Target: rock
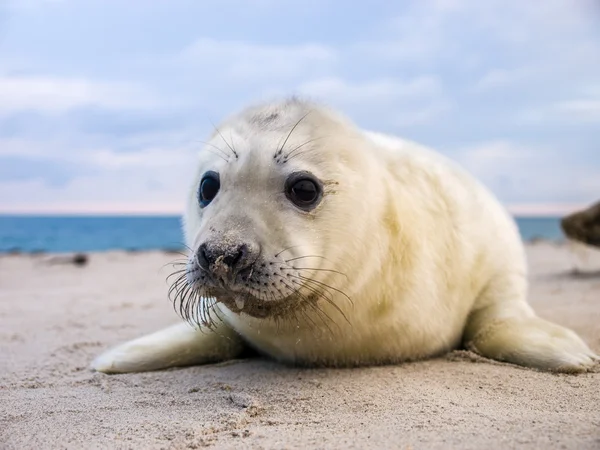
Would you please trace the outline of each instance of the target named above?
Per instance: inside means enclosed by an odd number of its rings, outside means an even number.
[[[78,254],[73,255],[72,262],[74,265],[79,266],[83,266],[87,264],[88,262],[88,257],[86,254],[82,253],[78,253]]]
[[[79,267],[83,267],[88,263],[89,259],[88,255],[84,253],[74,253],[76,254],[59,255],[55,255],[50,257],[46,259],[46,263],[51,265],[56,264],[72,264]]]
[[[585,210],[577,212],[565,217],[561,221],[561,227],[566,236],[571,239],[592,246],[600,247],[600,201]]]

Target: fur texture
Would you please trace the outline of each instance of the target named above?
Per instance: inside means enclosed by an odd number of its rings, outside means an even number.
[[[232,358],[247,345],[283,362],[305,365],[348,366],[393,363],[435,356],[461,346],[488,357],[540,369],[573,372],[587,370],[597,357],[574,332],[536,317],[526,300],[527,274],[524,250],[516,225],[494,197],[470,175],[436,152],[394,137],[362,131],[344,117],[319,105],[293,99],[249,108],[223,122],[201,153],[198,173],[189,194],[183,225],[188,245],[193,251],[183,286],[196,293],[195,302],[186,297],[194,317],[207,317],[199,312],[210,308],[216,320],[199,320],[201,330],[195,331],[186,323],[111,349],[92,364],[93,369],[105,372],[141,371]],[[245,282],[236,278],[225,286],[196,265],[198,247],[215,239],[222,245],[241,242],[258,253]],[[323,198],[313,211],[304,212],[293,206],[284,193],[285,179],[295,172],[310,172],[323,184]],[[208,206],[200,208],[197,189],[204,174],[210,170],[220,175],[221,190]]]

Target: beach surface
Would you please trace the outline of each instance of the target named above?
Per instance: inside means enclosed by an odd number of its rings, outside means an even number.
[[[600,368],[581,375],[550,374],[486,360],[461,350],[436,359],[394,366],[336,370],[291,368],[260,358],[148,373],[107,376],[87,370],[89,362],[108,347],[179,321],[166,297],[169,266],[162,267],[179,256],[162,252],[111,252],[90,254],[89,264],[82,267],[48,263],[48,255],[0,255],[0,449],[141,448],[145,449],[222,448],[335,448],[470,449],[512,448],[527,449],[600,449]],[[596,352],[600,352],[600,251],[589,251],[587,262],[576,258],[565,244],[542,242],[527,244],[531,279],[530,301],[540,316],[576,330]],[[572,271],[579,260],[585,272]]]

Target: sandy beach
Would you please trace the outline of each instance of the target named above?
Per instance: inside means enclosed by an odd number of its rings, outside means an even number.
[[[178,256],[161,252],[91,254],[89,264],[83,267],[47,263],[47,255],[0,255],[0,449],[109,448],[175,449],[184,448],[330,448],[471,449],[509,448],[538,449],[600,449],[600,369],[581,375],[550,374],[486,360],[462,350],[440,358],[404,365],[342,370],[308,370],[287,367],[265,359],[236,360],[220,364],[138,374],[106,376],[86,369],[92,358],[108,347],[178,321],[166,296],[169,266],[162,267]],[[575,329],[598,353],[600,349],[600,252],[591,252],[583,273],[573,273],[575,258],[565,245],[540,242],[526,246],[530,262],[531,300],[539,315]]]

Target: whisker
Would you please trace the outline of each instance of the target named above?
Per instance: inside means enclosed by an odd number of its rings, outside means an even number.
[[[234,140],[231,128],[230,130],[230,138],[232,150],[233,150],[236,157],[236,159],[238,154],[237,151],[235,149]]]
[[[166,263],[160,267],[160,270],[164,269],[167,266],[175,266],[186,265],[189,260],[186,256],[185,260],[184,258],[176,259],[170,262]],[[181,254],[184,256],[186,255]]]
[[[187,275],[188,270],[186,269],[181,269],[174,272],[173,272],[166,277],[165,281],[168,283],[171,278],[177,275],[182,276],[180,275],[184,273]],[[198,270],[191,270],[190,272],[192,273]]]
[[[208,149],[207,150],[207,151],[214,155],[219,157],[225,161],[227,163],[229,163],[229,160],[225,157],[220,154],[215,152],[215,151]]]
[[[327,260],[328,259],[324,257],[319,255],[308,255],[304,256],[301,256],[289,259],[284,261],[287,263],[301,259],[308,258],[317,258],[325,260]]]
[[[215,130],[219,135],[227,146],[231,151],[237,160],[239,157],[239,156],[232,146],[228,143],[220,131],[216,126],[215,124],[211,122],[211,123]]]
[[[283,279],[282,283],[295,294],[302,298],[304,305],[311,307],[318,316],[331,335],[335,335],[333,331],[325,319],[325,318],[330,322],[335,325],[338,330],[340,330],[339,326],[326,312],[319,308],[317,304],[304,294],[301,291],[302,288],[306,289],[314,295],[318,299],[324,298],[328,303],[333,305],[340,313],[347,322],[348,320],[344,313],[333,302],[334,301],[325,295],[327,294],[332,295],[328,292],[322,292],[311,286],[301,283],[296,280],[288,280],[294,285],[298,286],[298,289],[292,288],[286,284],[286,278],[278,274],[277,275]],[[311,319],[309,315],[305,314],[302,316],[312,321],[314,327],[317,327],[316,323]]]
[[[329,325],[331,323],[336,326],[339,332],[341,328],[331,318],[326,312],[319,308],[317,304],[311,303],[309,305],[321,320],[321,321],[328,331],[331,336],[335,336],[335,333]]]
[[[280,255],[286,251],[287,251],[293,248],[301,247],[303,245],[294,245],[296,246],[291,246],[284,249],[279,252],[275,255],[275,259],[276,258]]]
[[[319,297],[324,299],[341,314],[349,325],[352,325],[346,315],[341,308],[337,305],[332,297],[327,297],[322,294],[313,286],[309,286],[303,285],[308,289],[312,288]],[[340,293],[345,296],[349,299],[349,297],[341,291],[334,288],[318,281],[304,277],[300,277],[292,275],[289,275],[293,278],[299,279],[303,279],[307,283],[314,283],[321,287],[325,287],[329,289],[333,289],[335,291]],[[332,295],[329,291],[328,294]]]
[[[340,290],[334,287],[320,281],[305,277],[301,275],[296,276],[298,277],[306,281],[312,282],[327,288],[331,289],[340,294],[350,301],[351,304],[353,304],[352,300],[347,294]],[[290,275],[294,277],[296,277],[294,275]]]
[[[283,282],[283,284],[292,292],[296,295],[300,296],[304,302],[305,305],[310,305],[311,303],[309,299],[303,294],[300,291],[301,285],[299,289],[295,289],[286,284],[285,279],[285,277]],[[304,317],[310,321],[313,325],[314,328],[318,328],[316,322],[301,309],[299,311],[304,314]]]
[[[318,268],[302,267],[283,267],[282,270],[305,270],[316,271],[329,272],[341,275],[348,279],[347,275],[339,271],[338,271],[331,269]]]
[[[309,111],[303,116],[299,119],[291,129],[280,148],[277,150],[275,156],[280,155],[282,152],[288,140],[296,128],[311,112],[312,111]]]
[[[284,157],[284,159],[289,160],[291,156],[292,157],[293,153],[308,144],[324,138],[325,137],[319,137],[311,139],[310,139],[302,144],[301,144],[297,146],[293,149],[288,152]]]
[[[227,158],[229,155],[223,150],[217,146],[208,142],[203,141],[199,140],[195,140],[195,142],[198,142],[204,145],[206,145],[211,147],[221,152],[221,155],[214,153],[212,153],[222,158],[227,162],[229,162],[229,158],[228,160]]]
[[[316,150],[313,148],[309,148],[307,149],[299,152],[285,159],[285,162],[288,162],[295,158],[299,157],[311,151],[312,151]]]
[[[336,322],[324,311],[317,306],[319,305],[315,302],[311,302],[307,297],[306,305],[311,308],[315,312],[329,332],[330,336],[335,334],[329,325],[328,321],[333,324],[339,329],[340,329]],[[311,289],[307,286],[302,285],[298,282],[292,279],[292,282],[302,287],[307,288],[315,294],[318,298],[322,298],[322,295],[314,290]],[[309,317],[308,315],[305,316]]]

